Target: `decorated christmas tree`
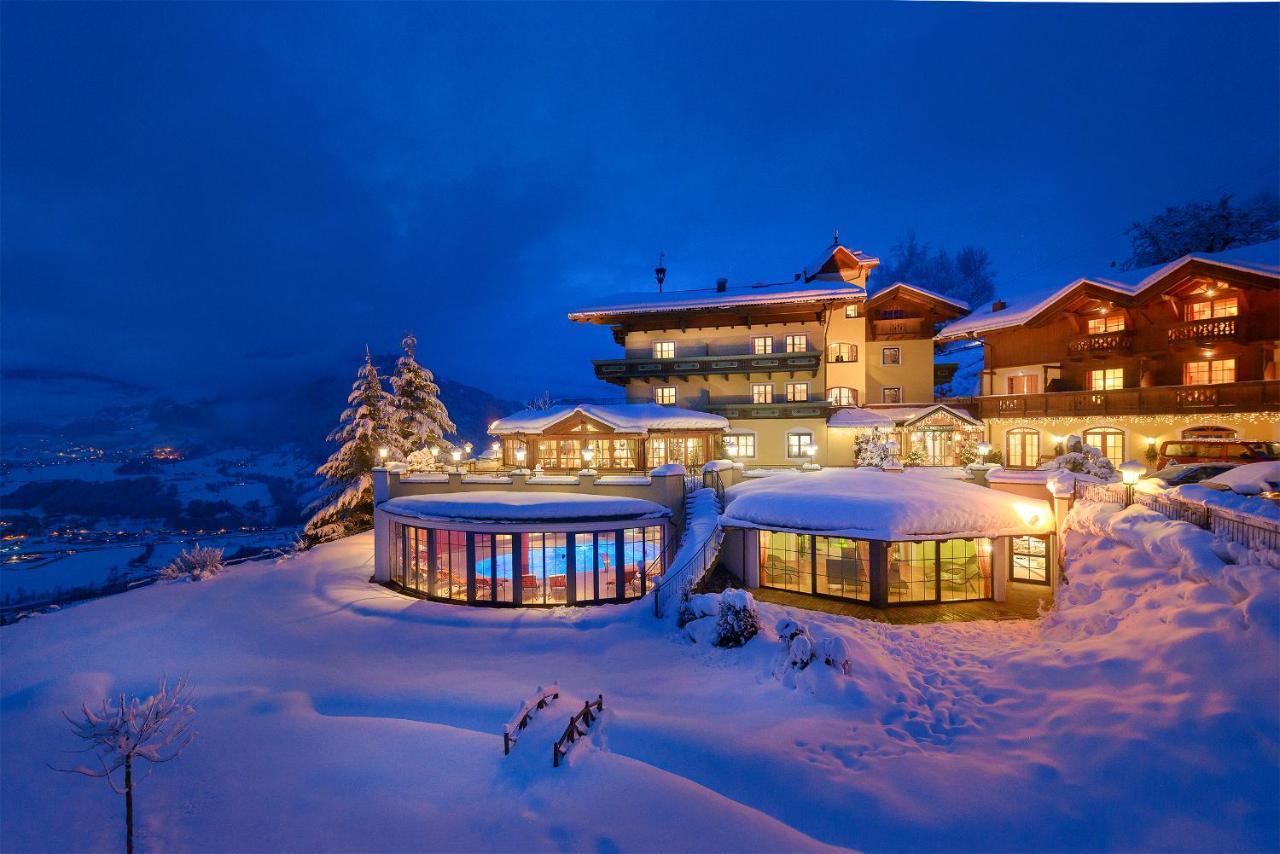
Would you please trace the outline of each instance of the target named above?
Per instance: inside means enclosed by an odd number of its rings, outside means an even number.
[[[393,393],[391,404],[392,413],[393,453],[400,459],[407,459],[411,453],[421,451],[427,445],[440,445],[444,435],[455,432],[456,428],[439,396],[439,389],[431,372],[416,361],[416,338],[409,332],[401,342],[405,353],[397,362],[394,374],[390,381]]]
[[[324,478],[329,495],[316,504],[318,508],[305,527],[304,542],[310,546],[373,527],[372,468],[379,464],[379,448],[393,444],[390,428],[391,403],[370,356],[366,351],[366,357],[348,398],[348,408],[341,414],[339,426],[328,436],[328,440],[339,444],[338,448],[316,473]]]

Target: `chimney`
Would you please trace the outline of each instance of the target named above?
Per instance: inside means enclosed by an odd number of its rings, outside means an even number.
[[[727,278],[722,277],[717,279],[716,288],[716,292],[725,292],[727,288]]]
[[[1003,300],[996,300],[992,305],[991,310],[993,313],[1001,311],[1007,308],[1007,302]]]

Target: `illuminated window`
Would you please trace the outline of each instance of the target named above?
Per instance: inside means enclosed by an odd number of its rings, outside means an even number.
[[[882,359],[882,365],[897,365],[901,364],[901,352],[899,347],[885,347],[881,349]]]
[[[1117,313],[1098,317],[1090,318],[1087,322],[1087,332],[1091,335],[1123,331],[1125,328],[1125,315]]]
[[[675,358],[675,342],[671,341],[659,341],[653,343],[653,358],[658,359],[670,359]]]
[[[676,388],[672,386],[661,386],[655,388],[655,403],[662,405],[673,405],[677,403]]]
[[[1124,453],[1125,437],[1124,432],[1115,428],[1102,427],[1085,430],[1083,434],[1083,439],[1085,443],[1099,449],[1114,465],[1119,466],[1124,460]]]
[[[1089,371],[1088,380],[1088,391],[1120,389],[1124,387],[1124,370],[1120,367],[1110,369],[1097,369]]]
[[[1191,303],[1186,306],[1186,317],[1188,321],[1237,316],[1239,311],[1238,301],[1237,297],[1231,296]]]
[[[845,314],[846,318],[857,318],[862,316],[860,304],[854,303],[855,304],[850,304],[845,307]]]
[[[769,354],[773,352],[773,341],[772,337],[764,336],[752,337],[752,353],[756,355]]]
[[[856,345],[845,343],[833,343],[828,346],[827,358],[829,362],[838,363],[853,362],[857,362],[857,349]]]
[[[799,334],[793,334],[785,336],[785,344],[786,352],[791,353],[802,353],[808,351],[808,340],[807,335]]]
[[[1006,444],[1005,465],[1012,467],[1035,467],[1039,461],[1039,446],[1040,436],[1039,431],[1029,428],[1017,428],[1006,432]]]
[[[827,398],[831,405],[839,407],[857,406],[857,390],[847,387],[834,387],[827,390]]]
[[[786,437],[786,453],[788,458],[795,459],[807,458],[807,450],[813,443],[813,435],[811,431],[801,430],[788,433]]]
[[[1046,538],[1031,536],[1011,537],[1011,553],[1010,580],[1045,585],[1049,584],[1048,569],[1048,553]]]
[[[785,388],[786,400],[789,402],[806,402],[809,398],[809,383],[805,382],[787,382]]]
[[[901,403],[902,399],[901,387],[886,387],[882,389],[882,403]]]
[[[1215,360],[1204,360],[1185,363],[1183,373],[1183,383],[1187,385],[1193,385],[1227,383],[1236,382],[1236,363],[1234,358]]]
[[[730,458],[739,459],[756,457],[756,437],[754,433],[731,433],[723,437],[725,452]]]
[[[759,531],[759,561],[761,586],[801,592],[812,592],[812,553],[810,536],[783,532]]]
[[[773,402],[773,385],[770,383],[752,383],[751,388],[752,404],[769,404]]]
[[[1039,392],[1039,376],[1031,374],[1021,374],[1007,377],[1007,382],[1008,394],[1034,394]]]

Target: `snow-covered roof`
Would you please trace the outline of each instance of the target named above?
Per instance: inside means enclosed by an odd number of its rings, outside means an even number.
[[[871,411],[889,418],[896,424],[900,425],[917,420],[938,410],[942,410],[960,420],[975,426],[981,426],[981,422],[962,411],[940,403],[928,404],[896,406],[878,406]]]
[[[888,473],[864,468],[788,473],[739,483],[727,490],[722,525],[894,541],[1041,534],[1053,529],[1053,514],[1047,501],[1022,497],[953,479],[929,474]]]
[[[432,495],[404,496],[390,499],[379,505],[379,509],[395,516],[463,522],[504,523],[566,522],[593,520],[630,520],[667,517],[671,511],[656,503],[638,498],[605,496],[590,494],[551,492],[473,491]]]
[[[912,291],[933,300],[942,302],[953,306],[962,311],[969,312],[970,306],[967,302],[909,283],[898,281],[869,295],[868,303],[877,302],[895,290],[905,290]]]
[[[626,403],[622,404],[573,404],[554,406],[548,409],[527,409],[497,420],[489,426],[490,435],[537,434],[576,413],[603,423],[618,432],[631,433],[646,433],[652,431],[683,430],[721,430],[728,427],[728,420],[722,416],[709,413],[650,403]]]
[[[856,428],[873,428],[880,427],[889,428],[894,426],[894,421],[889,417],[874,411],[858,407],[841,408],[833,413],[827,421],[829,427]]]
[[[767,284],[761,283],[738,286],[728,286],[723,292],[713,288],[681,291],[625,293],[607,297],[600,302],[569,313],[569,320],[588,321],[598,316],[638,314],[721,307],[815,302],[834,300],[856,300],[865,297],[865,291],[862,287],[840,281],[812,280]]]
[[[839,276],[839,269],[849,269],[854,265],[861,267],[872,267],[879,264],[879,259],[858,250],[851,250],[839,244],[838,240],[830,245],[822,254],[808,263],[804,269],[806,280]]]
[[[1078,278],[1065,286],[1032,288],[1018,297],[1006,301],[1006,308],[994,312],[990,304],[966,317],[947,324],[937,336],[943,339],[976,334],[1024,324],[1078,287],[1088,285],[1112,291],[1121,296],[1136,296],[1185,265],[1195,262],[1209,263],[1227,269],[1280,277],[1280,240],[1227,250],[1217,253],[1193,253],[1166,264],[1129,271],[1112,270],[1103,275]]]

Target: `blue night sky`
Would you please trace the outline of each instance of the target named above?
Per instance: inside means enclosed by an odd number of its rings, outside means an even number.
[[[568,324],[565,312],[599,294],[650,287],[656,254],[666,251],[672,287],[787,277],[824,248],[837,225],[846,244],[882,256],[906,229],[951,249],[970,242],[990,250],[1002,293],[1063,282],[1126,255],[1125,225],[1168,205],[1232,190],[1247,195],[1276,184],[1280,142],[1280,6],[748,5],[501,5],[3,4],[3,360],[6,368],[37,366],[89,370],[172,389],[255,394],[325,372],[353,373],[365,345],[389,353],[407,327],[419,333],[423,361],[441,374],[517,399],[542,390],[599,395],[588,360],[616,353],[607,331]]]

